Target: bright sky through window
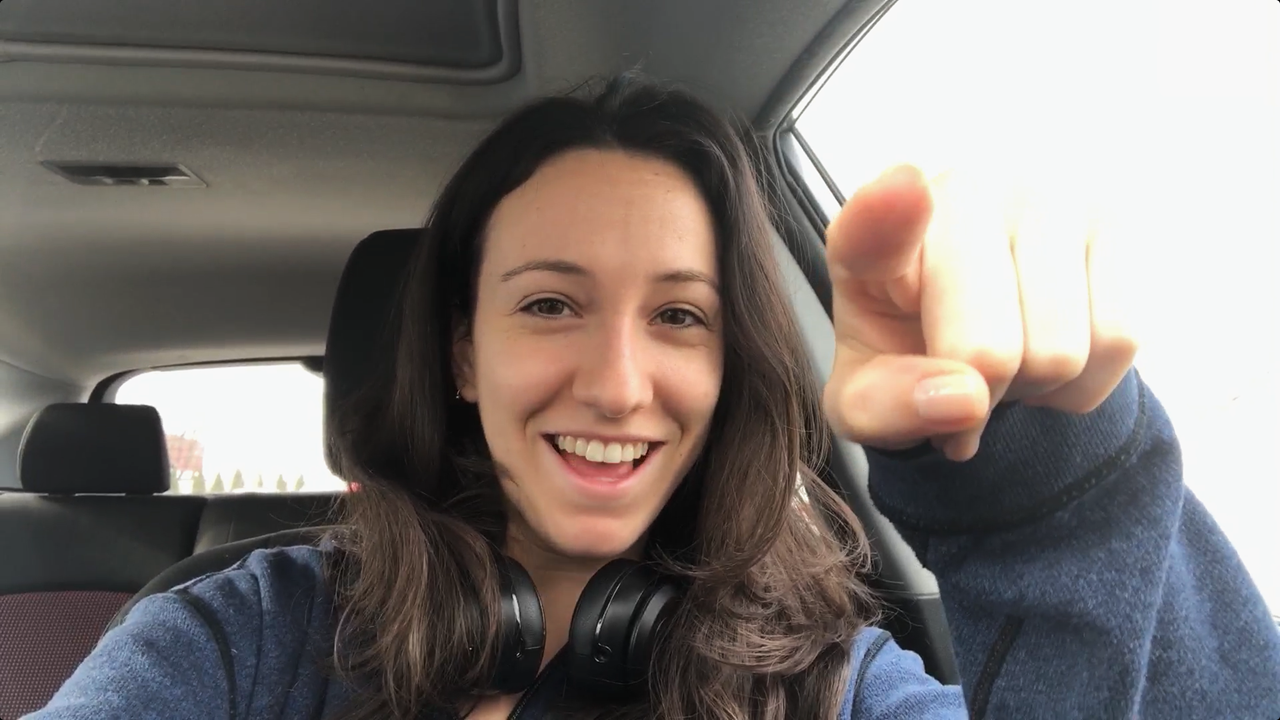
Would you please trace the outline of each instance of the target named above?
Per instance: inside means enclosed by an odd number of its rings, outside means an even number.
[[[1103,198],[1117,228],[1142,256],[1143,269],[1131,279],[1143,343],[1137,365],[1173,418],[1182,444],[1187,482],[1224,527],[1274,610],[1280,615],[1280,560],[1275,529],[1280,513],[1280,305],[1280,131],[1280,5],[1272,0],[1217,0],[1210,5],[1190,0],[1088,0],[1070,3],[1028,2],[1024,0],[900,0],[854,50],[804,111],[796,125],[846,196],[893,162],[914,162],[931,174],[953,167],[1014,168],[1073,192],[1089,191]]]

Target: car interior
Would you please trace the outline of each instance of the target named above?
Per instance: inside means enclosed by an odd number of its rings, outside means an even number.
[[[176,465],[166,441],[165,418],[155,407],[115,402],[121,382],[155,369],[293,361],[323,375],[325,412],[358,387],[380,349],[402,271],[436,191],[473,144],[503,115],[534,97],[568,90],[587,79],[633,68],[679,84],[747,122],[759,142],[758,165],[776,205],[776,250],[820,379],[829,372],[834,343],[821,232],[841,198],[793,128],[796,109],[893,0],[646,0],[463,0],[288,3],[52,0],[6,0],[0,4],[0,718],[12,718],[43,706],[104,633],[140,598],[232,564],[256,548],[310,542],[334,520],[343,492],[171,493]],[[851,443],[837,443],[826,476],[865,523],[878,557],[872,582],[892,608],[885,626],[942,681],[958,682],[938,586],[868,499],[863,452]]]

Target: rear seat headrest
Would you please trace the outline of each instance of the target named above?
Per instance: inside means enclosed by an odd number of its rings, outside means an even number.
[[[373,370],[378,352],[390,352],[388,321],[399,296],[401,282],[423,229],[416,228],[377,232],[362,240],[351,253],[339,282],[331,314],[323,366],[325,392],[324,399],[326,424],[335,407],[360,389]]]
[[[29,423],[21,441],[18,454],[18,474],[22,490],[50,494],[154,494],[166,492],[170,483],[169,458],[161,419],[156,409],[150,406],[101,403],[87,404],[51,404],[36,414]]]

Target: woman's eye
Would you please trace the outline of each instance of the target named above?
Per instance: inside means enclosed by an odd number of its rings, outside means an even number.
[[[550,317],[560,317],[568,314],[569,309],[568,305],[564,301],[553,298],[544,298],[533,301],[524,307],[525,312],[528,312],[537,316]]]
[[[701,319],[693,312],[689,310],[681,308],[668,308],[660,312],[658,316],[658,321],[663,324],[678,327],[687,327],[704,324]]]

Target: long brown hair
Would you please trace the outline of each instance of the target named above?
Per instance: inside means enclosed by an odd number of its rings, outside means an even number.
[[[338,615],[334,662],[340,678],[356,689],[349,718],[410,718],[427,706],[465,712],[494,671],[498,621],[496,558],[507,526],[502,499],[474,405],[456,401],[450,349],[458,332],[466,332],[473,308],[486,224],[495,206],[551,157],[573,148],[615,148],[668,160],[694,178],[715,218],[725,346],[723,385],[703,452],[651,529],[648,555],[688,581],[688,592],[660,646],[646,696],[627,707],[592,710],[612,717],[813,718],[834,716],[847,681],[851,639],[877,615],[876,601],[859,577],[869,564],[869,547],[858,520],[815,472],[824,463],[828,434],[812,367],[779,278],[767,206],[743,139],[731,124],[689,94],[627,74],[594,89],[536,101],[502,122],[470,155],[438,197],[408,272],[394,326],[393,352],[358,399],[332,417],[329,454],[341,477],[361,485],[346,501],[346,531],[327,563]]]

